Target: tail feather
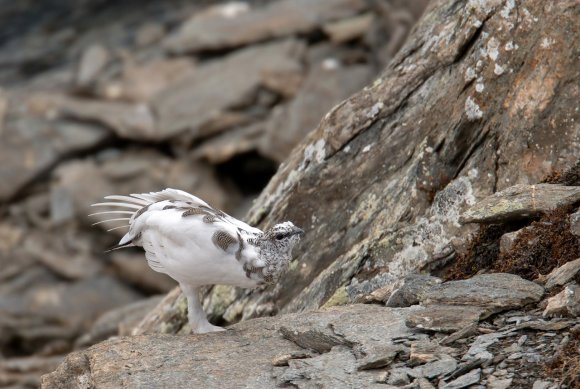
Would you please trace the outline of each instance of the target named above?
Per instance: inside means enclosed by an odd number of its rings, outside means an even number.
[[[144,199],[137,198],[129,196],[115,195],[111,195],[103,197],[108,200],[114,200],[123,202],[128,203],[134,203],[143,206],[148,205],[150,202]]]
[[[112,227],[114,228],[107,229],[107,233],[108,232],[122,228],[127,228],[131,226],[129,225],[121,225],[123,226]]]
[[[111,219],[103,220],[93,223],[92,226],[99,225],[99,224],[111,222],[116,221],[121,221],[125,220],[126,221],[130,220],[130,218],[113,218]]]
[[[129,227],[129,231],[123,236],[119,243],[106,251],[107,252],[113,251],[125,247],[134,246],[133,239],[141,233],[137,231],[138,227],[132,228],[134,222],[142,209],[147,206],[165,200],[173,200],[184,201],[199,205],[208,206],[208,204],[195,196],[183,191],[169,188],[158,192],[154,192],[137,194],[132,194],[128,196],[122,195],[110,195],[103,197],[109,201],[100,203],[92,204],[92,206],[117,207],[126,209],[120,210],[116,210],[110,209],[106,211],[94,213],[88,216],[93,216],[109,214],[120,214],[131,215],[127,218],[112,218],[107,220],[99,221],[93,225],[109,222],[125,220],[129,220],[129,225],[125,225],[111,228],[108,231]]]
[[[143,207],[142,205],[132,204],[128,203],[114,202],[104,202],[102,203],[98,203],[90,205],[93,206],[109,206],[124,207],[128,208],[139,209]]]
[[[131,243],[133,242],[127,242],[127,243],[115,245],[108,249],[103,252],[108,253],[119,249],[135,246]]]
[[[109,214],[115,213],[120,214],[128,214],[132,215],[136,212],[132,211],[113,210],[110,211],[98,212],[87,215],[90,217],[98,215]]]

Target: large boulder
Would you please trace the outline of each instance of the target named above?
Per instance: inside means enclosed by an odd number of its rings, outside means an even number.
[[[442,1],[432,3],[403,48],[379,77],[370,85],[333,108],[284,163],[255,203],[247,218],[250,223],[266,228],[279,221],[290,220],[306,229],[306,235],[296,254],[297,258],[284,278],[276,285],[252,291],[215,289],[206,299],[206,306],[214,316],[230,322],[253,317],[318,308],[334,297],[343,302],[348,302],[420,269],[429,269],[451,259],[462,242],[454,237],[475,227],[459,225],[459,216],[476,200],[516,184],[535,184],[553,170],[572,165],[580,154],[576,107],[579,90],[573,86],[576,75],[573,54],[577,44],[567,36],[575,21],[573,1],[553,3],[534,1],[524,3],[491,1],[464,4]],[[149,330],[155,327],[149,320]]]

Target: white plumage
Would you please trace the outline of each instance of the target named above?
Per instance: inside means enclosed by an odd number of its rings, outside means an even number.
[[[199,333],[222,330],[208,322],[199,300],[199,288],[204,285],[221,284],[252,288],[261,284],[275,282],[291,261],[291,250],[299,240],[303,231],[289,222],[279,224],[264,232],[211,207],[204,201],[186,192],[174,189],[166,189],[160,192],[122,196],[115,195],[104,197],[110,201],[93,205],[115,208],[105,212],[98,212],[92,215],[109,214],[123,214],[131,217],[115,217],[95,224],[111,221],[128,221],[128,225],[113,228],[130,228],[114,249],[131,246],[142,246],[149,265],[153,270],[167,274],[179,283],[188,301],[188,319],[193,331]]]

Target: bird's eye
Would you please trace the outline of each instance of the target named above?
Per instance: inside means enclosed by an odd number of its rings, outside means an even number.
[[[284,235],[282,234],[277,234],[275,237],[276,240],[280,240],[284,239]]]

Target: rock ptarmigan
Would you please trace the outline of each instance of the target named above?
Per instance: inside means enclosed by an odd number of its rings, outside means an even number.
[[[128,231],[113,249],[134,246],[143,247],[149,266],[155,271],[167,274],[179,283],[188,303],[188,320],[193,332],[201,333],[224,330],[209,323],[199,299],[199,287],[206,285],[221,284],[252,288],[263,284],[274,283],[287,268],[292,258],[292,249],[299,241],[304,231],[289,221],[276,225],[264,232],[211,207],[204,201],[184,191],[173,189],[166,189],[162,191],[126,196],[111,195],[104,198],[111,201],[92,205],[99,206],[116,207],[104,212],[98,212],[91,215],[112,214],[122,214],[128,217],[100,221],[96,224],[111,221],[128,220]]]

